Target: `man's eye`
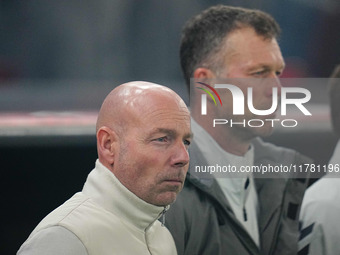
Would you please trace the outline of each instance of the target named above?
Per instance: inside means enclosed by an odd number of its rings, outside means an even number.
[[[191,141],[187,140],[185,140],[184,143],[187,147],[188,146],[191,144]]]
[[[266,72],[266,70],[261,70],[263,71],[258,71],[253,73],[254,76],[261,76],[265,74]]]
[[[166,137],[160,137],[154,140],[157,140],[155,141],[162,142],[167,142],[168,140],[168,138]]]

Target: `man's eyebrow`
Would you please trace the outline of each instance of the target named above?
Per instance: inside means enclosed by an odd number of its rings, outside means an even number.
[[[253,66],[251,66],[247,69],[249,69],[249,71],[253,71],[259,69],[270,69],[272,68],[268,65],[264,63],[261,63]]]
[[[194,136],[192,132],[185,134],[184,138],[189,139],[187,138],[193,139],[193,135]]]
[[[254,70],[262,68],[263,69],[268,70],[272,70],[273,68],[276,69],[276,67],[273,67],[273,66],[266,63],[261,63],[255,66],[249,67],[249,71],[254,71]],[[281,65],[277,68],[279,69],[283,69],[282,70],[285,68],[285,64]]]
[[[157,128],[150,134],[152,135],[158,133],[163,133],[173,136],[177,136],[178,134],[179,133],[172,129],[162,128]],[[193,138],[193,133],[191,132],[187,133],[184,136],[185,139],[192,138]]]

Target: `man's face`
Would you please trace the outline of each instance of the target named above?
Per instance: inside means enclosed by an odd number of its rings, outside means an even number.
[[[245,120],[246,122],[251,119],[275,119],[275,114],[268,116],[261,116],[255,115],[249,111],[247,104],[247,91],[248,87],[253,87],[253,105],[255,109],[262,110],[270,109],[272,105],[272,91],[273,87],[277,88],[280,96],[280,85],[278,77],[282,72],[284,68],[284,61],[276,39],[266,39],[256,34],[252,28],[242,28],[231,33],[224,42],[227,45],[221,50],[225,50],[223,67],[219,68],[218,77],[221,78],[235,79],[235,84],[242,90],[245,97],[245,115],[232,115],[232,101],[231,94],[225,90],[218,90],[221,94],[224,108],[220,108],[220,117],[226,119],[232,119],[235,121],[240,121]],[[272,130],[272,123],[264,121],[265,125],[259,128],[249,127],[244,128],[240,125],[234,125],[233,128],[241,130],[242,132],[251,136],[265,136],[271,134]]]
[[[123,137],[120,142],[120,150],[118,158],[114,161],[115,174],[118,178],[129,190],[148,203],[160,206],[165,206],[175,201],[176,196],[183,186],[189,163],[188,147],[191,139],[190,116],[188,111],[184,104],[180,103],[176,105],[163,100],[162,102],[150,102],[150,107],[143,107],[131,120],[126,131],[123,132]]]

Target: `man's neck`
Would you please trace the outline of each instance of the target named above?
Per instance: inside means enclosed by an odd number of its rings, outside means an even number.
[[[211,136],[219,145],[222,149],[231,154],[239,156],[244,156],[250,147],[251,141],[254,138],[241,130],[229,127],[225,125],[222,125],[211,128],[211,122],[207,121],[203,121],[199,118],[198,120],[195,119],[196,122],[211,135]]]

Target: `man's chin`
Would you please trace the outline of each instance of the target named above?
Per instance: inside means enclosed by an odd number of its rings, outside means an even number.
[[[160,195],[154,203],[151,203],[157,206],[166,206],[171,204],[175,202],[176,198],[177,198],[178,192],[167,192],[165,193]]]
[[[267,127],[263,126],[265,127],[260,128],[257,130],[256,131],[257,136],[256,134],[256,136],[264,137],[268,137],[272,135],[274,130],[273,131],[273,127],[269,126],[271,127]]]

